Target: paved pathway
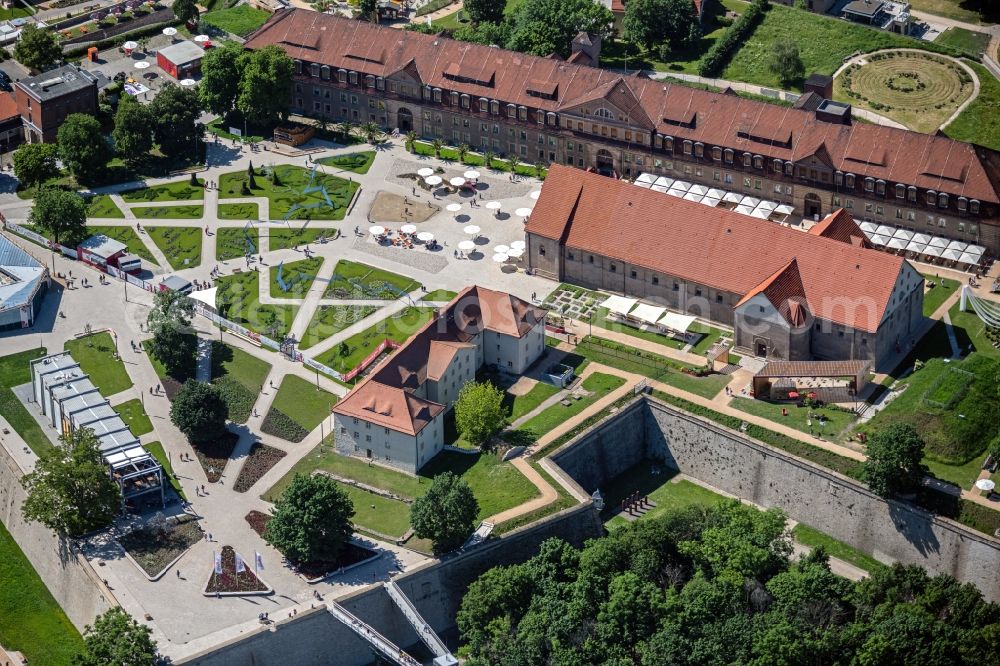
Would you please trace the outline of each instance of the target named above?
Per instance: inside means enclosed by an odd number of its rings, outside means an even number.
[[[512,465],[520,471],[527,479],[533,483],[540,493],[539,497],[485,519],[488,522],[498,525],[544,507],[558,499],[558,493],[531,465],[526,459],[518,457],[512,460]]]

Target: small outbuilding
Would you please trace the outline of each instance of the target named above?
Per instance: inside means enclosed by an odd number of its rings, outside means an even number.
[[[128,253],[126,244],[102,234],[96,234],[82,242],[77,248],[79,260],[94,266],[104,271],[109,265],[132,274],[139,272],[141,268],[141,260],[134,255]]]
[[[205,50],[193,41],[185,40],[161,49],[157,54],[157,64],[163,71],[178,80],[192,77],[200,71],[201,63]]]

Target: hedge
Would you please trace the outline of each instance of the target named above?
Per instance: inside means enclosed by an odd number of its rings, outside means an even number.
[[[742,47],[763,18],[768,4],[768,0],[754,0],[738,20],[733,23],[700,60],[698,66],[699,76],[714,77],[722,71],[736,50]]]

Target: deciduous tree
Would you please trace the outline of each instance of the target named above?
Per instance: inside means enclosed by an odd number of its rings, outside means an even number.
[[[689,0],[629,0],[626,6],[623,26],[626,38],[631,41],[650,50],[667,40],[671,45],[688,46],[692,39],[700,35],[700,27],[693,3]]]
[[[488,382],[469,382],[462,387],[455,405],[455,420],[456,426],[461,435],[471,443],[478,445],[483,443],[493,434],[504,426],[506,415],[503,406],[503,393],[494,384]]]
[[[222,45],[207,50],[202,60],[202,79],[197,89],[199,98],[203,107],[212,113],[224,116],[233,109],[239,91],[241,74],[239,63],[243,50],[241,45],[233,41],[225,41]]]
[[[198,152],[198,146],[203,130],[198,120],[201,113],[201,106],[198,94],[192,89],[169,84],[161,89],[149,106],[149,110],[154,122],[153,132],[155,140],[164,154],[173,157],[185,154],[195,156]]]
[[[57,134],[58,150],[62,161],[79,182],[84,183],[92,182],[103,173],[111,157],[111,150],[99,121],[94,116],[78,113],[69,115],[59,128]]]
[[[134,166],[147,157],[152,147],[152,136],[153,120],[147,107],[143,105],[130,95],[123,95],[115,115],[112,136],[117,152],[129,166]]]
[[[61,440],[59,445],[41,452],[33,470],[22,478],[22,484],[27,491],[27,496],[22,506],[22,514],[26,520],[39,522],[62,535],[77,536],[104,527],[110,523],[121,508],[121,494],[117,485],[111,478],[101,456],[98,439],[89,428],[79,428]]]
[[[378,4],[378,0],[359,0],[358,6],[360,19],[361,18],[368,21],[375,22],[376,20],[376,15]]]
[[[876,493],[885,499],[901,493],[911,492],[918,489],[928,469],[921,463],[924,456],[924,442],[914,427],[906,423],[894,423],[886,426],[872,434],[867,443],[867,457],[862,468],[861,479]]]
[[[263,48],[245,52],[241,55],[239,64],[242,73],[235,107],[252,123],[264,125],[287,116],[288,112],[294,66],[292,60],[285,52],[275,45],[270,45]]]
[[[782,86],[788,87],[804,78],[805,70],[796,42],[788,39],[778,41],[773,44],[768,65],[770,70],[779,76]]]
[[[187,24],[193,25],[198,21],[199,13],[195,0],[174,0],[171,6],[176,18]]]
[[[147,317],[147,326],[153,335],[150,345],[150,353],[163,364],[168,374],[174,377],[183,377],[193,364],[196,353],[197,337],[189,328],[194,309],[193,301],[179,292],[172,290],[157,292],[154,296],[154,303]]]
[[[29,223],[44,231],[54,242],[72,245],[86,236],[86,205],[82,196],[76,192],[58,188],[42,187],[36,196],[28,219]]]
[[[175,396],[170,409],[171,422],[184,433],[192,444],[209,443],[218,440],[225,432],[226,421],[228,417],[228,407],[219,389],[211,384],[189,379]]]
[[[427,492],[415,500],[411,508],[410,522],[417,537],[432,539],[435,552],[445,553],[460,547],[475,530],[475,523],[479,509],[478,503],[469,485],[461,478],[450,472],[445,472],[436,476]]]
[[[119,607],[113,607],[96,618],[93,626],[87,625],[84,632],[84,652],[73,662],[78,666],[156,666],[159,662],[156,643],[151,636],[151,629],[135,621],[126,611]]]
[[[463,10],[473,24],[477,24],[486,22],[491,23],[500,23],[504,18],[504,10],[506,6],[506,0],[466,0],[463,4]]]
[[[323,475],[308,475],[296,474],[275,505],[274,513],[264,533],[265,540],[294,562],[322,561],[332,563],[336,561],[343,547],[349,540],[353,531],[351,520],[355,512],[350,498],[332,479]]]
[[[62,50],[53,32],[38,27],[33,23],[28,22],[21,29],[20,37],[14,48],[14,57],[22,64],[34,70],[44,70],[62,59]]]
[[[566,57],[570,54],[572,39],[581,31],[600,35],[604,38],[612,37],[614,18],[608,7],[591,0],[526,0],[514,13],[511,18],[513,28],[506,48],[541,56],[547,56],[553,53]]]
[[[35,143],[22,145],[13,153],[13,165],[15,174],[22,187],[32,187],[58,175],[58,170],[56,162],[57,154],[57,148],[54,144]]]

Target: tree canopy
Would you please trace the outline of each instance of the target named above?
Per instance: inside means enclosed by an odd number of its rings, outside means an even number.
[[[53,242],[72,245],[86,236],[86,205],[82,196],[76,192],[59,188],[43,187],[39,191],[34,200],[28,219],[29,223],[37,227],[47,234]]]
[[[198,151],[198,144],[203,131],[198,119],[201,112],[201,105],[198,94],[195,90],[167,83],[160,91],[149,105],[149,112],[154,122],[153,129],[154,137],[162,153],[173,158],[183,154],[196,155]]]
[[[154,303],[147,317],[148,330],[153,334],[150,344],[150,351],[154,357],[162,363],[169,374],[174,377],[183,376],[192,364],[196,354],[197,338],[189,327],[194,310],[194,302],[179,292],[170,290],[154,293]]]
[[[84,632],[84,652],[74,662],[76,666],[154,666],[159,663],[156,643],[151,636],[151,629],[138,623],[121,607],[113,607],[97,617],[93,626],[87,625]]]
[[[210,112],[223,116],[233,109],[239,89],[241,71],[239,65],[240,57],[243,53],[243,47],[235,41],[224,41],[222,45],[207,50],[202,60],[202,78],[197,88],[201,104]]]
[[[418,538],[432,539],[435,552],[440,553],[449,552],[461,546],[475,530],[475,524],[479,510],[478,503],[471,489],[465,480],[451,472],[444,472],[434,477],[431,486],[425,494],[415,500],[411,508],[410,522]]]
[[[58,169],[56,161],[57,155],[57,145],[43,143],[34,143],[30,144],[22,144],[13,154],[13,164],[15,175],[23,187],[32,187],[58,175]]]
[[[511,16],[512,31],[506,45],[509,49],[541,56],[546,56],[556,53],[566,58],[571,52],[571,41],[581,30],[607,38],[613,34],[614,16],[608,8],[592,0],[525,0]]]
[[[463,4],[463,10],[473,24],[485,23],[500,23],[504,18],[504,10],[506,6],[506,0],[466,0]]]
[[[800,56],[797,44],[792,39],[778,40],[773,44],[768,66],[771,71],[778,75],[783,86],[788,87],[802,80],[805,74],[805,68]]]
[[[294,67],[292,60],[285,52],[275,45],[270,45],[263,48],[244,52],[239,60],[241,75],[235,106],[250,122],[257,124],[266,124],[278,119],[286,117],[288,113]]]
[[[153,118],[148,109],[131,95],[122,95],[114,119],[114,128],[112,134],[116,151],[129,166],[134,166],[147,157],[152,147]]]
[[[623,20],[623,28],[627,39],[646,48],[651,49],[666,42],[673,47],[684,47],[689,45],[701,35],[701,30],[692,0],[629,0],[625,7],[625,16]]]
[[[916,566],[879,567],[858,583],[833,575],[822,552],[793,561],[783,515],[777,509],[763,512],[733,500],[711,508],[689,506],[618,529],[578,550],[555,538],[544,542],[536,556],[524,564],[491,568],[469,587],[456,618],[467,651],[467,666],[530,666],[536,664],[655,666],[845,664],[980,664],[1000,647],[1000,606],[984,602],[977,588],[944,575],[932,578]]]
[[[330,478],[323,475],[303,475],[297,473],[276,503],[272,518],[268,522],[263,538],[291,560],[297,562],[335,562],[343,547],[349,540],[353,531],[351,520],[355,512],[350,497]]]
[[[359,0],[358,4],[359,16],[361,18],[375,23],[378,4],[378,0]]]
[[[174,0],[171,6],[176,18],[187,24],[193,25],[198,21],[199,15],[199,11],[196,4],[196,0]]]
[[[489,381],[484,382],[469,382],[462,387],[455,403],[455,423],[460,434],[471,443],[478,445],[483,443],[504,426],[506,415],[503,405],[503,392]]]
[[[111,157],[111,150],[99,121],[93,115],[75,113],[69,115],[59,128],[57,134],[58,151],[62,161],[79,182],[84,183],[92,182],[103,173]]]
[[[14,48],[14,56],[17,61],[29,68],[36,70],[44,70],[62,59],[62,50],[56,38],[54,32],[37,27],[34,23],[29,22],[22,27],[18,41]]]
[[[171,422],[195,444],[215,442],[225,433],[228,416],[228,407],[219,389],[211,384],[188,379],[174,397],[170,411]]]
[[[892,423],[874,432],[867,442],[867,457],[862,468],[861,479],[876,493],[885,498],[899,494],[915,491],[920,485],[928,469],[921,463],[924,456],[924,442],[914,427],[907,423]]]
[[[43,524],[61,535],[78,536],[108,525],[121,508],[121,493],[117,485],[111,478],[101,456],[98,439],[90,428],[80,428],[63,438],[59,445],[41,452],[33,470],[22,478],[22,483],[28,494],[21,508],[25,519]]]

